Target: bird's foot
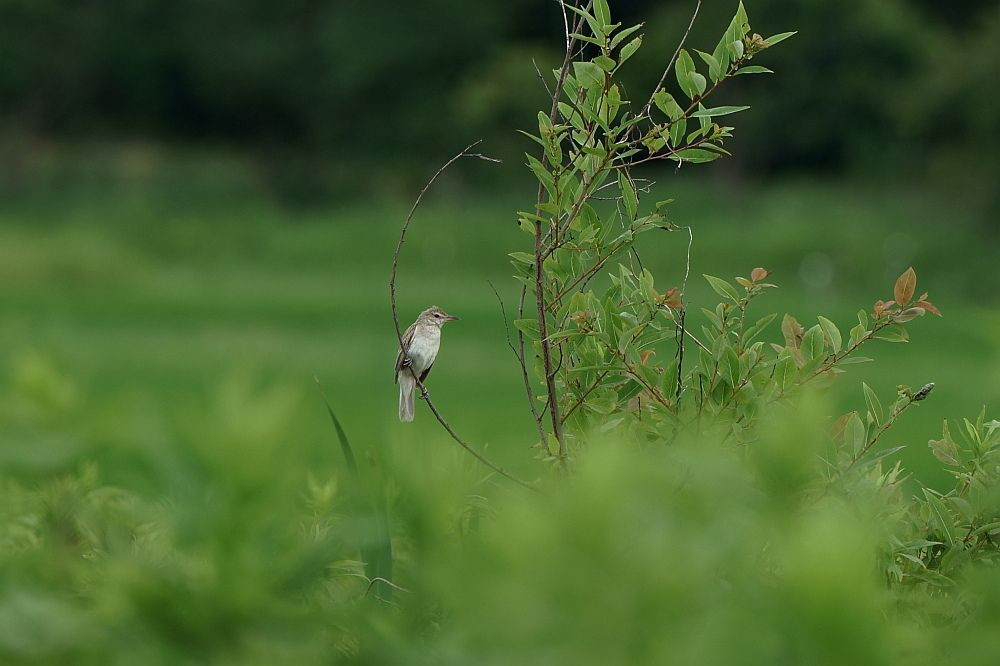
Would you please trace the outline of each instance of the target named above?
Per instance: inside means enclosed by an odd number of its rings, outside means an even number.
[[[427,389],[421,386],[421,393],[420,398],[424,400],[427,400],[429,396]]]
[[[401,363],[401,367],[405,368],[409,368],[412,367],[412,360],[408,357],[404,357],[404,358]]]

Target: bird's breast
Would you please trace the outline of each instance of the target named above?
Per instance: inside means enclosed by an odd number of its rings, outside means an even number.
[[[418,327],[415,332],[408,351],[408,355],[414,364],[414,370],[421,373],[433,364],[439,349],[441,332],[439,328],[431,326],[432,327]]]

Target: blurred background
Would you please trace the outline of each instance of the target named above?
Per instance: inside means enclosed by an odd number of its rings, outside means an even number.
[[[742,461],[699,442],[630,458],[628,445],[595,446],[564,493],[517,495],[448,440],[421,404],[414,424],[397,422],[388,278],[398,231],[415,195],[441,163],[474,140],[504,163],[460,162],[439,180],[417,214],[400,263],[399,302],[403,326],[432,303],[456,315],[429,383],[436,402],[462,436],[523,478],[536,480],[551,469],[535,459],[534,432],[492,282],[513,319],[518,292],[506,254],[529,246],[513,214],[534,204],[535,185],[523,162],[538,109],[549,107],[539,77],[561,62],[562,22],[557,4],[543,0],[379,2],[353,0],[0,0],[0,663],[11,664],[358,663],[510,663],[663,663],[645,655],[678,654],[680,663],[882,664],[905,652],[907,663],[996,664],[996,573],[972,579],[968,589],[995,591],[983,622],[968,624],[963,591],[956,616],[974,635],[937,637],[945,595],[928,596],[927,622],[885,621],[897,608],[871,573],[882,528],[832,510],[802,520],[787,498],[771,505]],[[797,29],[798,35],[754,60],[777,74],[738,78],[718,102],[753,106],[737,117],[732,160],[634,174],[657,181],[649,202],[673,197],[672,222],[692,228],[691,317],[717,299],[700,274],[730,277],[763,265],[780,288],[754,302],[755,315],[789,312],[808,325],[821,313],[849,331],[857,311],[891,296],[894,279],[910,265],[944,316],[913,321],[910,344],[877,344],[831,388],[825,401],[799,410],[810,424],[864,406],[862,379],[889,405],[899,385],[937,384],[879,443],[902,446],[909,491],[950,481],[927,450],[945,418],[997,418],[1000,405],[1000,5],[994,0],[968,0],[960,6],[926,0],[746,0],[753,30],[766,36]],[[626,92],[644,102],[686,27],[695,1],[612,0],[612,11],[627,24],[645,20],[645,45],[625,68]],[[639,251],[662,291],[683,280],[687,235],[645,234]],[[737,0],[705,0],[687,45],[712,48],[732,16]],[[394,564],[397,606],[388,611],[373,598],[361,560]],[[359,458],[362,483],[349,475],[313,376],[319,378]],[[781,425],[776,441],[804,466],[813,462],[813,430]],[[760,554],[788,554],[777,586]],[[869,515],[895,510],[879,496]]]
[[[425,411],[411,428],[397,423],[391,371],[395,348],[388,303],[388,269],[398,228],[414,195],[442,161],[476,138],[504,165],[462,162],[442,179],[419,213],[401,262],[400,307],[404,326],[431,303],[463,317],[449,329],[430,387],[458,429],[500,461],[532,474],[532,431],[515,362],[506,347],[501,310],[487,281],[497,285],[511,317],[518,293],[504,255],[526,245],[512,214],[532,204],[534,189],[522,155],[532,147],[514,129],[532,127],[547,98],[532,62],[546,73],[561,59],[562,24],[557,4],[530,0],[475,4],[444,0],[405,3],[237,0],[0,0],[0,348],[7,391],[27,397],[4,410],[8,426],[3,464],[42,476],[94,458],[109,478],[134,485],[153,484],[151,467],[124,462],[146,441],[185,442],[198,436],[197,422],[234,383],[250,392],[278,386],[292,416],[283,437],[326,460],[336,446],[312,378],[318,376],[358,445],[438,446],[447,447]],[[751,0],[748,10],[754,32],[800,31],[796,37],[758,59],[777,74],[737,79],[723,102],[753,106],[735,119],[734,157],[708,167],[644,172],[660,193],[676,198],[674,222],[694,227],[693,274],[744,275],[765,265],[781,288],[760,302],[760,311],[793,312],[803,323],[825,313],[848,330],[857,310],[890,297],[893,280],[910,264],[945,316],[915,322],[910,345],[883,345],[832,390],[838,411],[863,405],[859,378],[890,401],[898,384],[938,383],[933,398],[910,412],[885,443],[907,444],[906,461],[927,484],[942,480],[920,475],[943,417],[973,416],[1000,397],[1000,253],[1000,88],[1000,6],[992,0],[968,0],[960,10],[932,0]],[[624,23],[645,21],[646,40],[625,73],[626,90],[644,101],[684,30],[694,3],[618,0],[612,8]],[[664,235],[646,243],[642,256],[664,287],[681,282],[686,238]],[[687,44],[703,49],[714,45],[736,6],[731,0],[706,0]],[[705,306],[713,296],[699,278],[691,280],[691,302]],[[50,422],[45,437],[29,438],[39,419]]]

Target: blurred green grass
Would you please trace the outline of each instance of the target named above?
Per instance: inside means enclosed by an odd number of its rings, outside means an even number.
[[[396,390],[391,380],[395,343],[388,303],[388,275],[392,251],[408,202],[367,202],[292,211],[243,186],[190,190],[181,185],[151,190],[107,182],[97,187],[38,192],[0,202],[0,340],[9,368],[36,357],[73,380],[87,408],[73,428],[95,434],[95,453],[114,477],[117,447],[141,446],[127,415],[151,410],[173,428],[212,406],[220,387],[236,376],[258,386],[293,386],[294,428],[284,436],[317,451],[336,451],[329,423],[311,379],[318,375],[353,440],[368,446],[447,446],[425,409],[411,426],[396,421]],[[903,459],[921,482],[940,484],[925,443],[940,431],[940,419],[975,415],[984,403],[995,409],[1000,397],[1000,318],[995,261],[1000,244],[942,193],[910,191],[868,184],[799,181],[760,186],[668,176],[648,200],[674,197],[673,222],[694,228],[688,301],[698,307],[715,302],[701,273],[730,277],[765,265],[781,288],[758,301],[757,314],[791,312],[804,323],[823,313],[848,331],[858,310],[890,296],[893,279],[910,264],[918,271],[918,292],[926,289],[946,316],[915,321],[910,345],[880,344],[867,352],[877,363],[853,367],[832,389],[839,410],[863,407],[860,380],[868,381],[887,402],[899,384],[937,383],[932,398],[910,412],[884,440],[885,446],[907,444]],[[469,194],[446,180],[418,213],[400,263],[400,311],[404,326],[423,308],[434,303],[463,318],[446,332],[443,350],[429,384],[439,406],[470,441],[488,445],[488,455],[526,475],[534,474],[531,424],[515,359],[507,347],[501,312],[488,282],[498,286],[512,320],[518,296],[505,253],[527,247],[529,240],[514,224],[513,212],[531,203],[510,193]],[[663,288],[682,282],[687,245],[685,232],[644,236],[640,256]],[[781,338],[775,322],[769,339]]]

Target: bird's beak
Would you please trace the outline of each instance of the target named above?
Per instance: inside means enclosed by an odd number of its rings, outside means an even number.
[[[460,319],[459,317],[450,315],[446,315],[445,320],[448,321],[459,321]]]

